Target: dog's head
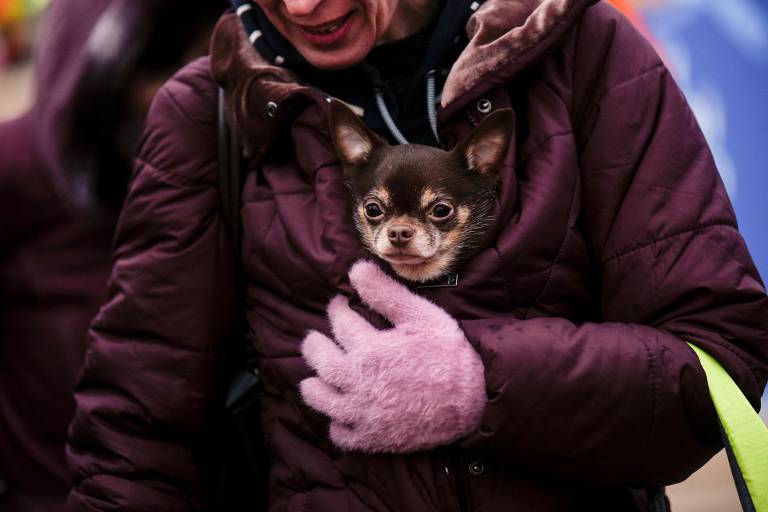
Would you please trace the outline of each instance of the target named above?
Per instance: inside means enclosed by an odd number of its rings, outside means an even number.
[[[450,271],[473,252],[491,222],[490,213],[493,203],[495,188],[512,133],[514,118],[511,109],[500,110],[487,117],[464,141],[451,151],[420,145],[390,146],[376,134],[366,128],[358,117],[341,102],[332,101],[330,108],[330,122],[331,134],[353,197],[354,220],[363,243],[371,252],[389,263],[397,274],[407,280],[421,282],[432,280]]]

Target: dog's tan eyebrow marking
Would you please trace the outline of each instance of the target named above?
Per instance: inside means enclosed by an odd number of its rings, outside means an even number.
[[[470,209],[465,206],[459,206],[457,209],[457,224],[462,227],[468,220],[470,213]]]
[[[388,190],[384,187],[378,187],[373,189],[369,195],[371,197],[373,197],[379,200],[385,208],[389,208],[391,205],[391,198]]]
[[[458,242],[460,242],[462,233],[462,228],[459,224],[444,236],[444,245],[446,249],[454,250]]]
[[[438,195],[429,187],[423,189],[420,199],[420,207],[423,209],[427,209],[434,201],[438,199]]]

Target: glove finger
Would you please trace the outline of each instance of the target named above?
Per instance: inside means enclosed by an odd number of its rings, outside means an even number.
[[[354,350],[355,347],[375,339],[381,335],[381,331],[378,330],[365,319],[349,307],[349,303],[346,297],[339,295],[334,298],[330,303],[328,307],[328,313],[333,333],[335,338],[342,347],[348,351]]]
[[[351,388],[350,366],[350,359],[333,340],[316,331],[311,331],[305,338],[302,344],[302,353],[305,360],[316,372],[321,379],[331,386],[344,390]]]
[[[372,309],[383,315],[395,325],[402,323],[419,322],[442,323],[451,318],[443,310],[434,304],[410,291],[387,275],[376,265],[370,261],[361,260],[354,264],[349,273],[351,283],[364,302]]]
[[[338,421],[344,423],[353,423],[358,416],[358,409],[349,394],[343,394],[317,377],[311,377],[303,380],[300,384],[300,390],[305,403],[312,408],[328,416],[334,421]]]

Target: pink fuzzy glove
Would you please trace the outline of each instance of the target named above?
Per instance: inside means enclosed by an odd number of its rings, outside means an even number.
[[[451,443],[476,428],[483,412],[486,400],[483,364],[455,320],[442,309],[397,283],[372,263],[361,260],[353,266],[349,274],[351,283],[368,306],[386,317],[395,327],[380,331],[351,309],[345,296],[336,296],[329,305],[328,312],[335,341],[313,330],[303,340],[302,355],[319,376],[301,381],[301,392],[307,405],[331,417],[330,436],[335,444],[344,449],[371,452],[409,452]]]

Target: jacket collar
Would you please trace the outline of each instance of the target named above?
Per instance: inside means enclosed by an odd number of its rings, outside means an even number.
[[[451,69],[442,93],[441,103],[448,116],[478,96],[498,85],[505,83],[518,72],[534,64],[549,50],[559,42],[565,32],[577,22],[584,10],[599,0],[487,0],[469,20],[467,27],[469,43]]]
[[[442,95],[443,118],[448,117],[480,95],[507,81],[517,73],[535,63],[562,38],[563,34],[578,20],[583,11],[598,0],[487,0],[470,19],[467,25],[468,45],[450,70]],[[213,35],[210,54],[213,77],[224,90],[227,98],[226,113],[230,124],[243,142],[246,154],[258,158],[274,137],[276,127],[283,121],[291,119],[290,112],[297,106],[314,100],[323,101],[322,95],[314,89],[302,85],[291,71],[268,62],[255,51],[235,14],[230,12],[222,17]]]
[[[302,97],[309,95],[310,88],[300,85],[297,76],[286,68],[274,65],[264,59],[253,47],[235,14],[230,11],[220,19],[212,37],[210,51],[211,71],[214,79],[225,92],[225,115],[233,132],[240,140],[246,156],[258,159],[270,144],[276,132],[275,127],[281,120],[286,118],[286,104],[300,102]]]

